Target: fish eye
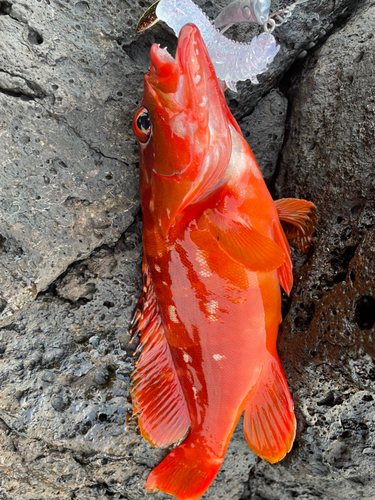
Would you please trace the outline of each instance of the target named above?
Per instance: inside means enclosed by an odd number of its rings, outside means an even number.
[[[141,106],[137,111],[134,117],[133,122],[133,131],[138,140],[143,143],[147,142],[151,134],[151,122],[148,109],[144,106]]]

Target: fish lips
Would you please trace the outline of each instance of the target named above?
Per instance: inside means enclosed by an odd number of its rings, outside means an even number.
[[[150,51],[151,65],[150,71],[146,78],[149,84],[163,93],[176,93],[182,76],[187,80],[184,86],[192,92],[198,93],[202,86],[202,92],[206,92],[206,86],[208,81],[213,82],[217,82],[216,74],[205,45],[198,28],[191,23],[184,26],[181,30],[178,39],[178,44],[175,59],[169,54],[167,48],[162,48],[157,44],[153,44]]]

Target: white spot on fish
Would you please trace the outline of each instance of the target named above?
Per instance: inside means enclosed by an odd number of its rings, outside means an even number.
[[[186,112],[182,112],[177,114],[172,118],[170,119],[169,124],[171,130],[174,134],[183,139],[186,139],[190,141],[198,127],[198,124],[189,120],[189,116]]]
[[[222,359],[226,359],[226,356],[225,355],[215,354],[214,353],[213,358],[214,360],[218,361]]]
[[[219,302],[216,300],[211,300],[210,302],[206,302],[206,309],[208,313],[213,314],[217,313],[217,312],[219,309]]]
[[[218,309],[219,304],[218,301],[212,300],[206,304],[206,310],[212,314],[216,313]]]
[[[201,269],[200,269],[199,273],[202,277],[206,277],[206,278],[210,277],[213,273],[211,271],[205,258],[204,251],[197,249],[196,259],[199,264]]]
[[[161,271],[161,269],[159,265],[155,264],[154,267],[156,271],[160,273]]]
[[[168,308],[169,316],[172,322],[179,324],[180,322],[177,316],[176,310],[175,306],[171,305]]]
[[[199,75],[195,75],[194,78],[194,83],[197,84],[200,82],[201,78],[201,76]]]
[[[149,208],[152,213],[154,210],[154,203],[153,199],[151,199],[149,204]]]
[[[195,51],[197,56],[198,54],[199,56],[199,50],[197,49]]]
[[[199,106],[202,107],[206,106],[208,99],[208,97],[207,96],[203,96],[202,99],[201,104],[200,102]]]
[[[168,218],[170,218],[170,210],[167,208],[166,210]]]
[[[219,304],[217,301],[213,300],[209,302],[208,302],[205,304],[206,310],[208,314],[207,319],[211,320],[212,321],[218,321],[219,319],[217,315],[218,310],[219,308]]]
[[[186,353],[184,353],[183,356],[183,358],[186,363],[190,363],[192,362],[192,358]]]
[[[162,281],[162,283],[164,286],[168,286],[168,284],[164,281]]]
[[[198,391],[197,390],[193,385],[192,389],[194,394],[194,398],[197,400],[197,393]]]

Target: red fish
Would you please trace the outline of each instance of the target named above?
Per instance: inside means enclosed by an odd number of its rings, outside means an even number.
[[[146,483],[147,490],[161,490],[181,500],[195,500],[205,492],[215,477],[223,461],[229,441],[240,416],[244,411],[244,431],[250,449],[273,464],[283,458],[292,446],[296,427],[292,400],[276,349],[276,339],[281,316],[281,285],[288,294],[292,285],[292,269],[289,246],[279,219],[287,221],[289,237],[306,250],[310,243],[315,221],[315,205],[303,200],[286,199],[273,202],[253,155],[227,105],[200,33],[194,25],[186,25],[180,32],[175,60],[155,43],[151,49],[151,70],[145,77],[144,96],[133,122],[133,130],[138,140],[140,159],[140,189],[143,220],[143,292],[133,317],[131,329],[133,336],[140,336],[140,355],[133,373],[131,394],[142,434],[152,446],[167,447],[182,440],[150,474]]]

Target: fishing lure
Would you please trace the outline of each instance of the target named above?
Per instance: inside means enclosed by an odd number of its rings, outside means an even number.
[[[259,83],[256,76],[265,72],[279,50],[273,35],[265,32],[253,38],[249,44],[237,42],[227,38],[212,25],[204,12],[190,0],[160,0],[156,8],[156,14],[158,18],[166,22],[174,31],[177,36],[183,26],[189,23],[194,23],[200,31],[218,78],[226,83],[229,89],[236,91],[236,82],[248,80],[255,84]]]
[[[218,28],[236,23],[247,22],[254,22],[263,25],[268,20],[271,4],[271,0],[235,0],[222,10],[216,18],[214,22],[216,28]]]
[[[174,31],[177,37],[183,26],[189,23],[194,23],[200,31],[215,69],[218,78],[223,81],[229,89],[236,92],[236,82],[249,79],[254,84],[258,84],[257,75],[264,73],[280,49],[272,33],[274,29],[287,21],[296,6],[300,3],[304,3],[308,0],[298,0],[291,5],[280,11],[269,16],[270,0],[235,0],[224,9],[215,20],[214,26],[203,11],[191,0],[158,0],[145,11],[137,26],[137,32],[141,32],[150,27],[160,20],[166,22]],[[265,32],[252,39],[250,43],[237,42],[224,37],[223,32],[235,22],[253,22],[264,25]],[[220,33],[216,28],[226,26]],[[273,19],[275,16],[278,22]]]
[[[143,224],[143,290],[131,323],[132,338],[139,337],[139,358],[132,376],[131,394],[142,435],[154,446],[165,447],[180,442],[148,476],[146,489],[166,492],[181,500],[196,500],[207,490],[222,464],[229,441],[240,416],[244,411],[244,433],[250,448],[261,457],[272,463],[282,459],[292,446],[296,426],[292,400],[276,349],[276,339],[281,316],[280,284],[288,294],[293,282],[289,245],[279,220],[288,223],[287,237],[296,245],[306,251],[310,245],[315,223],[315,205],[304,200],[286,199],[273,202],[254,157],[227,105],[204,42],[196,25],[188,24],[181,29],[175,59],[156,44],[152,45],[150,72],[145,76],[143,100],[133,119],[133,129],[138,141],[140,161],[140,190]]]
[[[244,23],[255,22],[264,25],[265,31],[269,33],[273,32],[275,28],[280,26],[288,21],[296,7],[301,4],[305,3],[309,0],[297,0],[292,4],[281,10],[270,15],[270,0],[235,0],[223,9],[214,21],[215,27],[218,28],[225,26],[225,30],[234,23]]]
[[[250,79],[253,84],[259,83],[256,76],[265,72],[279,50],[273,35],[265,32],[253,38],[250,43],[243,43],[234,41],[227,38],[214,27],[204,12],[191,0],[160,0],[144,13],[140,21],[138,31],[145,29],[159,20],[166,22],[174,31],[177,37],[183,26],[189,23],[194,23],[200,31],[215,69],[218,78],[223,81],[229,89],[236,91],[236,82]],[[257,11],[256,15],[261,15],[261,11]]]

